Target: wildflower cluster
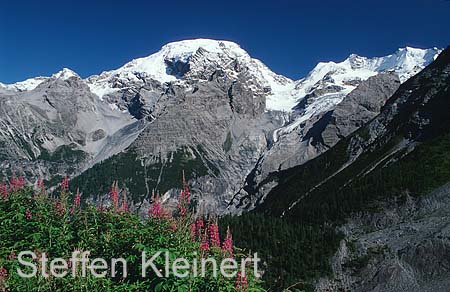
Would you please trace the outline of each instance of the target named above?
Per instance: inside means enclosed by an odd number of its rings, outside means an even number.
[[[167,278],[158,278],[153,275],[150,279],[142,279],[139,272],[140,267],[137,258],[144,250],[150,255],[162,250],[169,250],[178,256],[190,260],[200,260],[205,257],[221,260],[234,256],[233,245],[229,228],[222,244],[217,220],[200,217],[194,219],[190,207],[191,193],[185,180],[183,178],[183,188],[179,202],[178,207],[173,213],[165,209],[160,195],[153,193],[147,221],[129,211],[127,196],[124,190],[120,190],[116,181],[112,186],[109,195],[111,206],[105,209],[102,202],[98,207],[82,203],[83,194],[78,189],[73,195],[69,190],[69,181],[66,176],[61,182],[59,196],[47,195],[43,180],[39,179],[33,189],[24,185],[24,179],[16,178],[0,184],[0,262],[0,291],[35,291],[79,291],[81,286],[84,290],[101,291],[188,291],[178,287],[188,287],[192,292],[218,291],[262,291],[256,278],[249,279],[240,274],[227,278],[222,276],[216,277],[209,271],[206,277],[200,279],[180,278],[171,275]],[[74,249],[91,251],[93,257],[122,257],[137,266],[130,266],[128,277],[119,281],[112,277],[96,278],[64,278],[46,277],[39,273],[36,278],[24,279],[15,274],[19,253],[17,246],[22,250],[31,250],[38,256],[31,261],[38,265],[45,253],[68,258]]]
[[[159,193],[156,194],[156,196],[154,190],[152,193],[152,197],[151,199],[153,203],[149,209],[148,214],[150,218],[160,219],[167,218],[168,213],[164,210]]]
[[[12,192],[21,190],[24,186],[25,182],[23,176],[16,177],[15,173],[11,179],[10,178],[10,183],[4,182],[0,185],[0,195],[2,200],[7,200],[8,196],[9,193]]]
[[[206,252],[212,248],[217,248],[221,249],[224,255],[229,258],[233,258],[233,244],[231,232],[229,227],[227,228],[227,232],[224,239],[222,245],[221,243],[218,221],[212,220],[205,225],[203,218],[198,218],[197,220],[190,224],[190,229],[191,237],[200,241],[200,249],[202,252]]]
[[[129,210],[127,195],[126,191],[124,190],[121,191],[118,186],[118,182],[117,181],[112,184],[109,194],[110,199],[112,206],[112,211],[119,213],[128,212]],[[97,210],[102,212],[106,211],[106,209],[103,205],[103,201],[102,200],[98,206],[97,205]],[[123,193],[122,198],[122,202],[120,202],[120,193]]]

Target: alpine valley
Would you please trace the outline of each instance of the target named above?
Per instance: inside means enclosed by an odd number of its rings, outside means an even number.
[[[221,216],[221,227],[232,226],[237,246],[261,253],[267,266],[264,276],[268,289],[279,291],[286,287],[320,291],[447,291],[450,286],[450,157],[450,49],[402,47],[388,56],[369,58],[353,54],[343,61],[319,63],[305,78],[295,80],[276,74],[233,42],[201,39],[169,43],[152,55],[131,61],[120,68],[85,78],[66,68],[49,77],[37,77],[13,84],[0,84],[0,180],[20,173],[30,185],[42,176],[49,187],[56,187],[63,176],[70,176],[72,188],[81,190],[85,201],[95,204],[108,198],[109,189],[115,180],[130,195],[132,211],[147,214],[153,191],[160,192],[166,206],[175,208],[180,192],[180,180],[183,170],[194,196],[196,214]]]

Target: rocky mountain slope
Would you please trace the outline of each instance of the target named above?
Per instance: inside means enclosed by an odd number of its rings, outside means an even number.
[[[272,189],[256,210],[265,214],[283,218],[294,224],[318,224],[338,226],[344,237],[339,250],[333,259],[333,277],[327,277],[316,283],[316,289],[349,289],[353,291],[448,291],[450,243],[448,237],[450,223],[447,209],[450,196],[447,184],[450,180],[450,116],[448,112],[450,105],[450,48],[448,48],[429,66],[403,84],[381,109],[381,113],[360,129],[340,141],[328,151],[302,165],[272,174],[264,183],[270,184],[272,179],[277,181],[277,186]]]
[[[112,109],[109,105],[102,102],[95,95],[90,92],[89,88],[80,77],[68,69],[65,69],[51,77],[44,80],[32,90],[17,91],[5,90],[1,92],[0,103],[0,145],[1,167],[10,171],[24,172],[29,179],[39,176],[48,177],[65,173],[69,175],[77,173],[77,168],[83,165],[98,153],[105,142],[106,138],[133,121],[129,115]]]
[[[274,73],[261,62],[252,58],[234,42],[199,39],[170,43],[153,55],[131,61],[120,68],[83,79],[67,69],[50,77],[40,77],[10,85],[0,84],[0,100],[3,110],[0,129],[3,150],[2,169],[10,172],[14,168],[19,172],[27,172],[29,177],[41,174],[78,176],[72,181],[85,192],[94,196],[99,187],[105,193],[113,180],[119,180],[130,190],[137,204],[141,204],[155,188],[164,193],[168,203],[177,197],[176,187],[182,168],[186,171],[202,209],[221,213],[238,211],[244,207],[252,208],[275,184],[265,184],[255,192],[255,186],[263,183],[272,172],[303,164],[329,148],[376,115],[380,108],[399,85],[434,60],[441,50],[404,48],[389,56],[371,59],[353,55],[341,63],[320,63],[303,79],[296,81]],[[344,116],[352,114],[353,118],[349,120]]]

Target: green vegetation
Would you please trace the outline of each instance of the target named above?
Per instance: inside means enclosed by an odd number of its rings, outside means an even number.
[[[267,289],[271,291],[279,291],[296,283],[295,288],[313,290],[308,282],[320,276],[331,275],[329,260],[336,250],[342,237],[341,235],[336,234],[331,226],[306,224],[294,224],[282,219],[270,217],[256,213],[247,213],[241,216],[226,216],[220,219],[220,227],[228,226],[235,231],[233,239],[236,244],[259,254],[265,262],[266,271],[263,277]]]
[[[14,186],[15,191],[9,193],[2,187],[0,202],[0,290],[5,291],[145,291],[215,292],[219,291],[242,292],[254,292],[263,291],[250,271],[246,274],[245,289],[239,289],[237,277],[227,278],[221,275],[213,278],[212,267],[208,264],[206,275],[202,277],[196,277],[191,273],[189,277],[180,278],[175,276],[171,269],[168,277],[158,277],[150,268],[145,279],[141,275],[141,254],[144,250],[150,256],[160,251],[169,251],[171,263],[177,258],[185,258],[191,263],[194,259],[199,262],[202,257],[215,258],[218,262],[229,257],[228,249],[212,246],[207,249],[202,248],[203,243],[191,235],[191,222],[188,216],[179,217],[165,216],[151,217],[144,221],[135,214],[129,213],[126,209],[98,210],[93,207],[80,208],[75,199],[73,204],[68,203],[72,194],[64,192],[56,199],[47,198],[43,192],[36,193],[30,189],[18,189]],[[74,268],[78,276],[73,278],[71,269],[65,269],[69,274],[63,278],[45,277],[40,273],[33,278],[21,278],[17,272],[18,267],[28,273],[32,271],[19,263],[17,257],[20,251],[32,251],[40,257],[44,252],[49,259],[58,258],[70,259],[74,250],[90,252],[90,259],[100,257],[110,263],[112,258],[123,258],[127,261],[128,273],[127,277],[123,277],[121,267],[118,276],[112,277],[109,269],[105,278],[96,278],[88,271],[85,278],[81,276],[81,265],[77,264]],[[165,270],[164,258],[158,258],[155,262],[158,269]],[[235,258],[239,259],[245,255],[234,251]]]
[[[309,222],[341,222],[353,212],[376,211],[376,202],[385,200],[390,198],[399,197],[406,193],[416,196],[423,195],[450,181],[450,133],[418,145],[411,153],[406,154],[402,151],[393,155],[389,155],[377,165],[377,157],[384,157],[380,154],[388,152],[382,150],[363,155],[358,161],[314,190],[307,196],[288,215],[291,219]],[[296,177],[297,181],[290,184],[290,188],[297,186],[299,190],[303,189],[302,185],[307,177]],[[377,166],[365,175],[357,176],[373,167]],[[280,191],[289,192],[281,186]]]
[[[97,164],[80,175],[71,180],[71,189],[74,190],[77,188],[86,195],[100,195],[108,193],[114,181],[120,181],[123,186],[126,186],[133,196],[144,196],[147,192],[145,179],[146,177],[146,171],[141,161],[137,159],[136,153],[130,151],[118,154],[102,162]]]
[[[182,148],[177,151],[169,154],[164,160],[160,157],[155,157],[139,158],[137,154],[132,150],[118,154],[104,161],[97,164],[72,180],[71,183],[72,190],[80,189],[84,194],[95,195],[107,193],[114,181],[120,181],[123,187],[128,189],[133,199],[137,201],[149,195],[153,189],[161,192],[165,192],[170,189],[178,186],[183,169],[187,177],[200,177],[208,174],[208,169],[202,159],[200,150],[186,148]],[[218,169],[213,168],[213,171]]]
[[[51,153],[47,150],[41,147],[41,153],[37,159],[52,162],[61,162],[73,164],[74,163],[79,163],[87,158],[87,154],[82,150],[76,149],[74,145],[63,145],[58,147],[55,151]]]

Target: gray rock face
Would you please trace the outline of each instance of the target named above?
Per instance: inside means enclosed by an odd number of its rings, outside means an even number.
[[[22,174],[26,172],[47,178],[56,175],[73,174],[82,169],[83,165],[99,151],[99,147],[104,139],[125,125],[132,122],[131,117],[127,114],[112,110],[109,105],[100,101],[95,95],[91,93],[88,86],[77,76],[72,76],[68,78],[49,78],[38,85],[34,90],[21,92],[5,91],[0,98],[0,151],[2,170],[6,172],[16,171]]]
[[[397,90],[400,85],[399,77],[393,73],[382,73],[362,82],[352,91],[331,111],[318,114],[305,121],[295,130],[280,137],[279,139],[264,155],[257,166],[257,171],[253,183],[257,185],[264,181],[271,172],[281,170],[300,165],[316,157],[333,146],[341,139],[349,135],[376,116],[388,98]],[[262,187],[256,195],[256,199],[263,198],[271,188],[266,187]]]
[[[152,114],[155,119],[139,136],[130,146],[138,152],[140,157],[150,157],[156,155],[163,158],[183,147],[189,147],[193,152],[195,156],[199,156],[209,169],[209,174],[192,182],[194,191],[199,197],[200,208],[205,212],[221,213],[225,211],[234,195],[244,184],[244,178],[243,173],[249,173],[267,147],[269,133],[282,125],[268,113],[264,113],[265,103],[265,96],[251,91],[244,85],[249,77],[244,73],[231,82],[225,74],[216,71],[209,77],[210,81],[195,84],[194,89],[187,90],[184,86],[173,86],[161,96],[160,102],[165,101],[165,107],[156,107]],[[146,163],[152,163],[151,159]]]
[[[446,292],[450,284],[450,215],[448,211],[450,207],[450,183],[420,199],[414,199],[408,196],[404,203],[388,202],[382,205],[383,212],[369,215],[355,216],[339,229],[347,236],[341,243],[340,249],[333,258],[332,265],[336,280],[322,279],[317,282],[316,291],[322,291],[328,289],[334,290],[347,288],[352,291],[400,292],[407,291]]]
[[[397,90],[400,85],[400,81],[397,75],[393,73],[383,73],[374,76],[363,82],[354,90],[347,95],[340,104],[338,104],[332,112],[323,116],[309,131],[306,135],[308,137],[317,137],[317,140],[321,140],[326,147],[333,147],[341,138],[346,137],[372,119],[378,114],[388,98]]]

